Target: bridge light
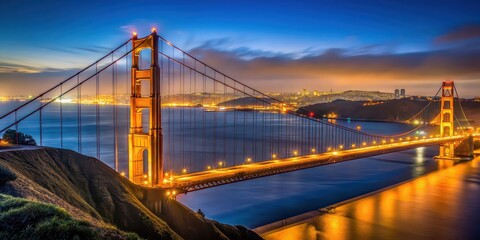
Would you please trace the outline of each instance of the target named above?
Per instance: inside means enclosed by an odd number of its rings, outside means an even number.
[[[252,161],[252,160],[249,156],[246,160],[247,163],[248,161],[248,163]]]
[[[298,155],[298,151],[296,150],[294,150],[293,153],[294,156],[297,156]]]
[[[336,155],[338,155],[338,153],[339,152],[335,151],[331,154]]]
[[[403,138],[399,138],[399,141],[403,141]]]
[[[332,149],[333,148],[329,147],[328,146],[327,151],[331,151]]]
[[[272,154],[272,158],[274,159],[278,156],[276,154]]]
[[[376,145],[377,143],[377,141],[373,141],[373,144]]]
[[[146,181],[142,182],[146,185],[148,185],[148,181]]]
[[[151,30],[152,34],[153,33],[157,31],[155,27],[154,26]]]
[[[344,147],[345,146],[341,145],[340,144],[339,149],[343,149]]]
[[[365,146],[368,144],[365,142],[363,142],[362,145]]]
[[[314,149],[313,147],[311,150],[312,153],[315,153],[316,151],[315,147]]]
[[[354,144],[352,144],[351,147],[354,148],[357,146]]]
[[[170,190],[169,192],[168,190],[166,193],[167,196],[170,196],[171,194]]]
[[[386,140],[382,140],[382,143],[385,144],[386,142]]]
[[[187,169],[185,168],[183,168],[182,171],[182,173],[187,173]]]
[[[219,163],[218,161],[218,164],[221,168],[223,166],[223,162],[221,160]]]
[[[147,175],[142,176],[146,179],[147,177],[148,179],[148,175]]]
[[[133,32],[132,34],[135,38],[137,36],[137,32]]]
[[[125,175],[125,171],[124,173],[123,171],[119,174],[123,177],[125,177],[126,173]]]
[[[172,195],[176,195],[176,191],[174,189],[172,192]]]
[[[360,131],[362,128],[359,124],[358,126],[357,124],[356,129]]]
[[[416,135],[415,140],[418,140],[418,136],[417,137]]]
[[[211,168],[211,166],[207,166],[207,170],[210,170]]]

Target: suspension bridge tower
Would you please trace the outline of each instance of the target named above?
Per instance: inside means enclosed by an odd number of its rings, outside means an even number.
[[[441,109],[440,114],[440,136],[445,137],[454,136],[454,82],[452,81],[447,82],[445,81],[442,85]],[[454,149],[455,147],[453,143],[446,143],[440,145],[440,151],[439,158],[454,158],[455,156]]]
[[[146,37],[142,38],[137,38],[135,32],[132,41],[133,46],[132,56],[131,79],[130,116],[130,127],[128,140],[129,164],[129,179],[136,184],[151,186],[156,186],[162,183],[163,177],[162,140],[161,115],[160,76],[160,70],[158,62],[158,36],[156,30],[152,28],[152,33]],[[151,52],[150,61],[150,68],[145,69],[141,69],[139,64],[140,56],[140,52],[148,48]],[[149,125],[147,130],[144,128],[142,120],[144,112],[148,112]],[[148,85],[149,89],[141,89],[147,87]]]

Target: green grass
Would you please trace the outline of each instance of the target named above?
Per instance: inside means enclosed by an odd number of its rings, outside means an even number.
[[[122,232],[116,229],[101,227],[93,227],[90,223],[73,219],[66,211],[56,206],[0,194],[0,239],[94,239],[141,239],[136,234]]]

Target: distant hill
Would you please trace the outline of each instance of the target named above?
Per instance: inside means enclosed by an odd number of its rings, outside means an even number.
[[[238,106],[245,107],[254,105],[257,106],[265,106],[269,105],[274,102],[274,100],[270,98],[259,98],[259,99],[252,97],[246,97],[242,98],[239,98],[219,103],[217,106],[224,107],[233,107]]]
[[[41,203],[52,204],[64,210],[73,220],[89,223],[86,225],[100,228],[111,229],[113,233],[128,237],[134,236],[124,232],[133,232],[145,239],[261,239],[258,235],[241,226],[230,226],[206,219],[174,200],[166,197],[162,190],[145,188],[134,184],[97,159],[85,156],[70,150],[50,148],[40,148],[4,151],[0,150],[0,167],[6,171],[0,171],[0,179],[3,179],[2,175],[12,171],[18,178],[5,183],[0,181],[0,194],[4,194],[23,199],[34,200]],[[147,207],[151,205],[150,201],[151,195],[162,202],[162,209],[160,214],[156,214]],[[0,211],[3,207],[1,201],[3,196],[0,195]]]
[[[363,101],[352,101],[338,100],[327,103],[321,103],[303,107],[306,110],[322,116],[332,112],[337,114],[341,118],[346,118],[368,120],[395,121],[401,121],[409,119],[424,108],[428,103],[428,101],[422,101],[406,99],[397,99],[393,100],[386,100],[373,102]],[[470,120],[474,120],[477,124],[480,123],[480,102],[468,100],[469,101],[462,101],[462,105],[467,116]]]

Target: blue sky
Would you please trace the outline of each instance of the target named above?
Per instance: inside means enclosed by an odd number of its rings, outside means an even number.
[[[182,48],[212,59],[203,59],[229,74],[252,84],[258,84],[263,91],[280,90],[292,80],[301,80],[298,89],[306,87],[322,90],[333,88],[338,90],[357,89],[390,91],[394,88],[406,88],[417,94],[428,94],[446,78],[453,78],[468,96],[475,96],[474,87],[480,87],[480,57],[478,44],[480,39],[480,2],[476,1],[248,1],[101,1],[34,1],[18,0],[0,2],[0,82],[1,86],[0,95],[14,91],[12,85],[16,82],[24,83],[39,81],[47,76],[61,81],[62,71],[80,68],[92,62],[131,36],[131,31],[137,31],[141,35],[148,34],[151,27],[157,27],[160,34]],[[234,68],[235,64],[243,65],[242,71]],[[278,89],[269,89],[274,80]],[[299,65],[306,67],[301,71],[293,67]],[[290,69],[286,74],[276,70]],[[31,89],[29,94],[35,94],[35,90]]]

